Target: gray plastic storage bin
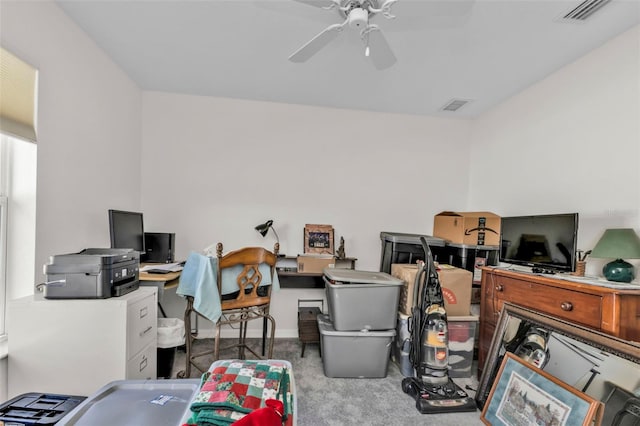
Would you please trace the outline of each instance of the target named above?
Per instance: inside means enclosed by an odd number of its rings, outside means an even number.
[[[395,336],[391,354],[393,360],[398,366],[402,375],[406,377],[414,377],[414,369],[409,358],[409,353],[411,349],[409,328],[408,324],[410,317],[399,312],[398,313],[398,318],[396,332],[396,336]]]
[[[186,423],[191,414],[190,407],[191,402],[200,389],[200,379],[173,379],[169,380],[121,380],[112,382],[102,387],[94,394],[85,400],[61,420],[57,425],[62,426],[131,426],[154,425],[178,426]]]
[[[335,331],[327,315],[318,315],[317,320],[321,338],[321,347],[324,375],[333,378],[381,378],[386,377],[390,355],[390,349],[396,332],[394,329],[382,331]]]
[[[399,297],[404,281],[383,272],[373,272],[344,269],[324,268],[324,276],[328,306],[329,316],[334,328],[338,331],[381,330],[395,329]]]

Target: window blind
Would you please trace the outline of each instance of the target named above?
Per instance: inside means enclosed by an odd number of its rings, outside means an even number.
[[[0,46],[0,132],[36,143],[36,122],[37,70]]]

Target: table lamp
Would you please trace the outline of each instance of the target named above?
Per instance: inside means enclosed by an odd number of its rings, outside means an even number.
[[[623,260],[623,258],[630,259],[640,259],[640,238],[633,229],[627,228],[625,229],[607,229],[602,236],[592,251],[591,256],[598,258],[612,258],[616,260],[606,264],[603,268],[603,274],[606,279],[610,281],[629,283],[634,279],[634,269],[633,265]]]
[[[279,250],[279,239],[278,235],[273,226],[273,220],[267,220],[265,223],[257,225],[255,228],[263,237],[265,237],[270,229],[271,229],[274,234],[276,238],[276,242],[278,250]]]

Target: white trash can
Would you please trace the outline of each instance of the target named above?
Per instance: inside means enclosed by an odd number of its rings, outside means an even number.
[[[170,379],[177,347],[185,344],[185,328],[183,320],[176,318],[158,318],[157,331],[157,377]]]

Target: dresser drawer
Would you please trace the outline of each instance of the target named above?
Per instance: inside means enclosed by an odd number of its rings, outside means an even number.
[[[584,293],[522,280],[500,277],[495,282],[494,295],[499,302],[496,308],[501,309],[503,300],[509,301],[513,303],[549,314],[553,316],[573,322],[582,324],[600,330],[602,318],[602,299],[600,295]]]
[[[127,360],[137,354],[143,347],[152,342],[155,342],[157,338],[157,315],[155,298],[151,295],[128,305],[127,318],[128,329],[127,334]]]
[[[126,366],[126,380],[141,379],[157,379],[157,349],[155,343],[150,343],[141,351],[132,358],[127,361]]]

